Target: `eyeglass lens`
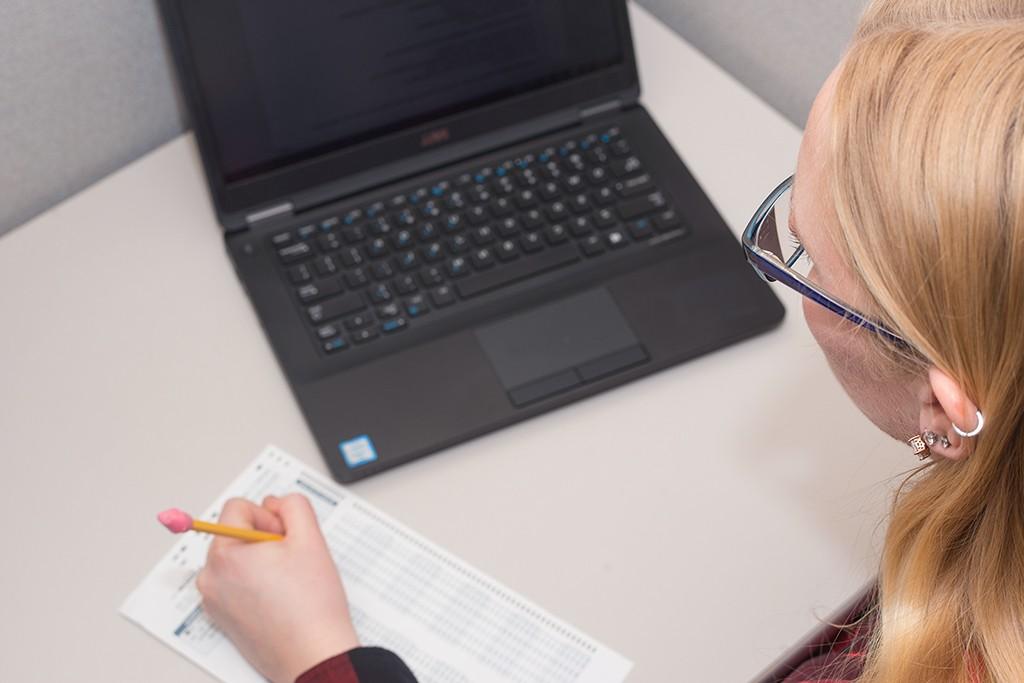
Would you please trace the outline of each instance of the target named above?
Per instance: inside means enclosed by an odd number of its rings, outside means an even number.
[[[802,250],[801,244],[789,227],[791,190],[787,189],[776,201],[771,211],[767,214],[758,231],[756,241],[758,247],[773,254],[795,271],[806,277],[811,269],[810,260]]]

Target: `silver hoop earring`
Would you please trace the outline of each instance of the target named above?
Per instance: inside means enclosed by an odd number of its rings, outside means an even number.
[[[984,417],[979,409],[976,414],[977,420],[977,425],[971,432],[966,432],[960,428],[954,423],[952,425],[955,432],[960,436],[966,438],[971,438],[977,436],[982,430],[984,426]]]

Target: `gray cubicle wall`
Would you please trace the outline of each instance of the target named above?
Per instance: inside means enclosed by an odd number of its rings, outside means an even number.
[[[8,230],[179,134],[187,124],[176,92],[152,0],[93,0],[84,3],[61,0],[2,0],[0,10],[0,234]],[[791,119],[802,124],[814,92],[846,44],[864,0],[638,0]]]

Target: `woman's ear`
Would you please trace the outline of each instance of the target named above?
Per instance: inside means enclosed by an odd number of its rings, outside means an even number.
[[[935,367],[930,367],[928,374],[928,382],[923,389],[920,418],[921,433],[927,437],[930,433],[935,435],[934,443],[928,445],[933,455],[953,460],[961,460],[967,457],[971,450],[969,440],[959,436],[953,428],[953,424],[972,429],[976,418],[977,408],[956,381],[943,371]]]

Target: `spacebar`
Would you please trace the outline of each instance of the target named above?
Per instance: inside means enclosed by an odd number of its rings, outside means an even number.
[[[545,251],[537,255],[525,258],[491,271],[477,274],[456,283],[456,287],[461,297],[468,298],[490,291],[579,260],[579,254],[574,244],[566,244]]]

